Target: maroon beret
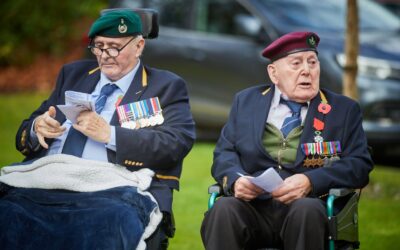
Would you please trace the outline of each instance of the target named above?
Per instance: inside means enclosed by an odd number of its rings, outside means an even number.
[[[263,50],[262,55],[272,61],[279,59],[293,53],[304,51],[313,51],[317,52],[317,47],[320,39],[316,33],[310,32],[293,32],[286,34],[279,38],[273,42]]]

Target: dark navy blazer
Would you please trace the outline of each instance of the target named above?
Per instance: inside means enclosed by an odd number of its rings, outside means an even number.
[[[142,168],[149,168],[155,171],[156,175],[154,179],[150,190],[159,203],[161,210],[170,212],[172,201],[172,189],[179,189],[179,180],[182,168],[182,161],[191,149],[195,138],[195,125],[190,111],[189,100],[186,85],[183,79],[172,73],[140,65],[131,85],[120,103],[125,104],[153,97],[159,97],[164,121],[162,125],[134,130],[120,127],[116,111],[109,124],[116,126],[116,152],[111,150],[107,149],[108,158],[109,162],[116,163],[125,166],[132,171]],[[70,90],[92,93],[100,78],[100,72],[97,62],[93,60],[84,60],[65,65],[61,70],[54,90],[49,98],[27,119],[23,121],[17,133],[16,140],[17,149],[26,156],[25,161],[45,156],[47,150],[41,147],[34,149],[30,144],[29,134],[34,119],[48,110],[49,107],[65,103],[65,91]],[[57,110],[56,120],[62,124],[66,119],[61,111]],[[50,145],[54,140],[46,140]]]
[[[268,114],[275,89],[274,85],[270,86],[263,85],[249,88],[238,93],[235,97],[228,120],[222,131],[214,152],[214,160],[212,168],[213,177],[228,191],[239,177],[238,173],[255,176],[272,167],[277,169],[283,178],[298,173],[303,173],[309,177],[312,185],[312,192],[310,196],[316,197],[326,194],[330,188],[340,187],[361,188],[368,183],[368,174],[372,170],[373,164],[368,149],[366,138],[362,126],[361,112],[358,104],[353,100],[326,90],[321,91],[332,108],[328,114],[324,115],[318,111],[318,106],[321,102],[321,93],[311,100],[309,106],[296,157],[295,163],[282,165],[279,170],[278,163],[265,149],[262,141]],[[340,141],[342,150],[339,161],[333,162],[331,166],[316,168],[307,168],[302,166],[305,156],[301,149],[300,145],[304,143],[314,143],[314,135],[313,118],[318,118],[326,124],[322,132],[324,141]]]

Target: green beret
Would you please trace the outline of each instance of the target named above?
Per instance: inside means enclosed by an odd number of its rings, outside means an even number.
[[[124,9],[126,10],[115,10],[107,12],[100,16],[92,25],[89,31],[88,36],[90,38],[94,38],[95,36],[116,37],[123,37],[141,34],[142,32],[142,25],[140,17],[133,11]]]

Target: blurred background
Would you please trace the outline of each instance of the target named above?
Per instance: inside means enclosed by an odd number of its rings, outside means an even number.
[[[296,30],[309,30],[317,32],[321,37],[319,56],[321,63],[321,85],[341,94],[345,62],[346,0],[313,1],[309,0],[148,0],[84,0],[54,1],[2,0],[0,4],[0,108],[0,167],[23,159],[14,147],[14,137],[21,121],[40,105],[53,88],[58,72],[64,63],[91,57],[86,49],[88,40],[86,35],[93,20],[98,17],[100,10],[107,8],[151,8],[157,10],[160,27],[159,38],[148,40],[142,61],[151,66],[170,70],[180,75],[187,81],[190,94],[192,110],[196,121],[199,139],[185,161],[180,192],[175,193],[174,208],[178,232],[170,244],[170,249],[202,249],[199,232],[203,214],[207,208],[207,186],[213,183],[210,173],[213,149],[220,130],[226,120],[234,94],[241,89],[254,85],[269,82],[265,70],[268,61],[261,57],[260,52],[270,42],[285,33]],[[399,243],[400,225],[400,118],[400,2],[395,0],[358,0],[359,28],[359,47],[357,84],[358,100],[363,110],[364,125],[376,164],[369,185],[363,190],[360,206],[360,227],[361,249],[390,249]]]

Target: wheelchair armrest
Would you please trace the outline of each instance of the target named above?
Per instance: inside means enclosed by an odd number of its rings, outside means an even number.
[[[208,209],[211,209],[214,205],[215,202],[218,197],[223,195],[223,190],[221,186],[217,183],[210,186],[209,185],[208,192],[210,195],[208,202]]]
[[[215,184],[214,184],[208,187],[208,194],[216,193],[220,195],[221,194],[223,193],[222,187],[217,183]]]
[[[326,203],[327,205],[327,213],[328,217],[332,217],[333,215],[333,204],[335,199],[337,198],[346,196],[352,193],[356,193],[354,189],[344,188],[335,188],[329,190],[329,195]]]
[[[330,195],[337,197],[335,198],[339,197],[342,197],[354,192],[355,191],[354,189],[344,188],[333,188],[335,189],[330,189],[329,192],[329,196],[332,196]]]

